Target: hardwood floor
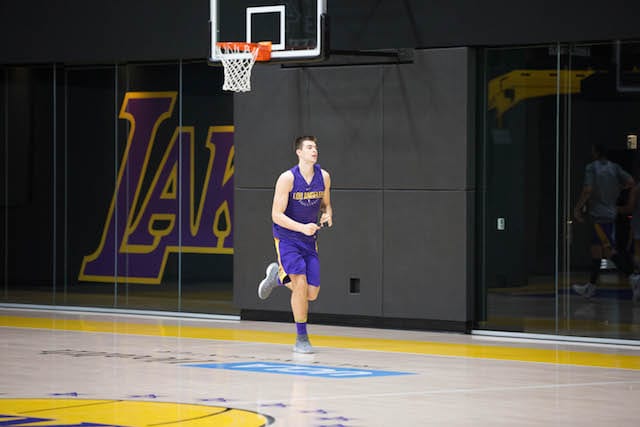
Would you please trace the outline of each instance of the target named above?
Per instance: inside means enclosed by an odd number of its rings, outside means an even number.
[[[468,335],[310,325],[309,332],[317,353],[310,355],[293,354],[294,328],[290,324],[218,319],[201,319],[37,310],[0,309],[1,346],[0,425],[43,425],[146,426],[348,426],[532,426],[565,425],[596,426],[636,426],[640,415],[640,349],[632,346],[585,345],[538,341],[495,339]]]

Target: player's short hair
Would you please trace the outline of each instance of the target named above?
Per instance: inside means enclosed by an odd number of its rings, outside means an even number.
[[[595,143],[597,144],[593,144],[593,150],[597,157],[602,158],[606,158],[608,155],[608,151],[606,146],[600,143]]]
[[[301,149],[302,147],[302,143],[305,141],[310,141],[314,142],[317,147],[317,139],[315,136],[307,135],[303,135],[305,136],[300,136],[295,139],[294,146],[295,150]]]

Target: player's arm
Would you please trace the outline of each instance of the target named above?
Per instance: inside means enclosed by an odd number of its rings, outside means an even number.
[[[618,213],[624,214],[628,214],[632,212],[635,205],[635,201],[637,200],[635,184],[633,177],[621,168],[619,167],[622,190],[630,189],[628,198],[626,206],[617,206]]]
[[[635,204],[638,199],[640,188],[640,186],[637,186],[629,192],[629,196],[627,202],[624,206],[618,206],[618,212],[622,214],[630,214],[633,212]]]
[[[625,189],[632,188],[635,186],[635,180],[631,177],[628,178],[624,185],[624,187]]]
[[[293,187],[294,178],[292,172],[288,171],[281,174],[276,183],[272,208],[272,218],[273,222],[280,226],[293,231],[300,232],[311,237],[316,232],[319,227],[315,223],[303,224],[294,220],[286,215],[285,212],[288,204],[289,194]]]
[[[321,204],[321,211],[322,213],[320,221],[321,225],[326,223],[330,228],[333,224],[332,219],[332,209],[330,195],[331,179],[329,173],[322,169],[322,173],[325,187],[324,194]]]
[[[589,199],[591,195],[592,191],[592,187],[589,185],[584,185],[580,196],[575,206],[574,211],[574,216],[579,222],[583,222],[583,218],[582,213],[583,208]]]
[[[616,164],[617,168],[617,172],[619,181],[623,190],[626,189],[630,189],[634,187],[635,185],[635,181],[633,177],[627,171],[623,169],[620,165]]]

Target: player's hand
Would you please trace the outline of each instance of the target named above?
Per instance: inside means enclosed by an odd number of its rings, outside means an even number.
[[[331,227],[332,225],[332,217],[331,215],[327,213],[323,213],[321,216],[320,221],[320,223],[322,227],[327,227],[325,226]]]
[[[307,223],[302,226],[302,228],[301,232],[306,235],[309,236],[313,236],[320,228],[317,224],[313,223]]]
[[[585,222],[584,221],[584,217],[583,219],[582,213],[580,209],[574,209],[574,216],[577,221],[581,223]]]

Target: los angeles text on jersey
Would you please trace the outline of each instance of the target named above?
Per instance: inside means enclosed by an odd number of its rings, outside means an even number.
[[[323,191],[318,191],[320,192],[294,192],[292,196],[294,200],[304,200],[317,199],[321,199],[325,196]]]

